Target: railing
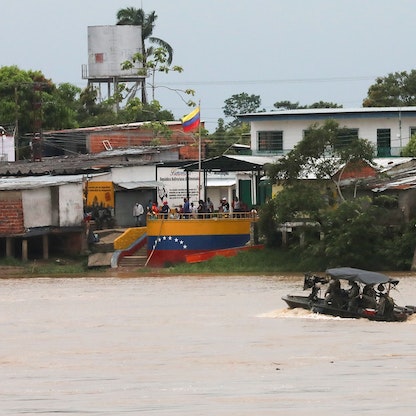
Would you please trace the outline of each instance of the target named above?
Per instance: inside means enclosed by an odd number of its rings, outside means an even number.
[[[254,210],[241,212],[240,211],[226,212],[202,213],[178,213],[173,210],[167,214],[162,213],[154,214],[148,214],[147,219],[151,221],[154,220],[176,220],[209,219],[223,220],[224,219],[248,219],[257,220],[258,216],[257,211],[253,209]]]

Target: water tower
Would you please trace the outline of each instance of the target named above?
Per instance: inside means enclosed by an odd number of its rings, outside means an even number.
[[[136,62],[134,67],[127,70],[122,70],[121,65],[124,61],[131,60],[134,54],[138,53],[142,53],[141,46],[141,26],[125,25],[117,25],[111,26],[107,25],[105,26],[88,26],[88,65],[82,65],[82,78],[88,80],[88,85],[98,84],[99,93],[101,96],[101,84],[107,84],[107,97],[111,97],[117,87],[117,83],[135,83],[137,86],[145,77],[137,73],[142,66],[140,62]]]

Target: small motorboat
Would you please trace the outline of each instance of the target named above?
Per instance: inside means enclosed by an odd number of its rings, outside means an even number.
[[[347,318],[364,318],[377,321],[406,321],[409,316],[416,312],[416,306],[398,306],[391,296],[391,291],[398,285],[399,281],[381,273],[348,267],[327,269],[324,277],[305,272],[303,290],[310,290],[309,295],[287,295],[282,298],[290,308],[303,308],[316,313]],[[343,288],[343,284],[349,283],[350,288]]]

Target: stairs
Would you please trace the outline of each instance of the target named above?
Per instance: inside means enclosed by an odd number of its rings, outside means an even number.
[[[98,241],[90,245],[90,254],[88,260],[88,267],[94,267],[111,266],[114,252],[114,240],[126,231],[123,229],[113,229],[111,230],[100,230],[94,231],[99,237]],[[120,268],[130,268],[128,269],[144,267],[147,260],[147,246],[145,243],[144,246],[132,254],[121,258],[117,266]]]
[[[119,267],[132,268],[144,267],[146,263],[147,259],[147,246],[144,246],[134,253],[134,255],[126,256],[121,259],[118,265]]]

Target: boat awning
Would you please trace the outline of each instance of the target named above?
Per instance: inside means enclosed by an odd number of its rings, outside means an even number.
[[[367,285],[380,284],[388,283],[397,284],[398,280],[394,280],[385,275],[381,273],[375,272],[359,269],[347,267],[341,267],[339,268],[334,268],[326,270],[326,274],[333,278],[359,282]]]
[[[163,183],[158,181],[130,181],[128,182],[114,182],[116,185],[122,188],[130,190],[135,189],[143,189],[147,188],[148,189],[152,189],[163,186]]]

